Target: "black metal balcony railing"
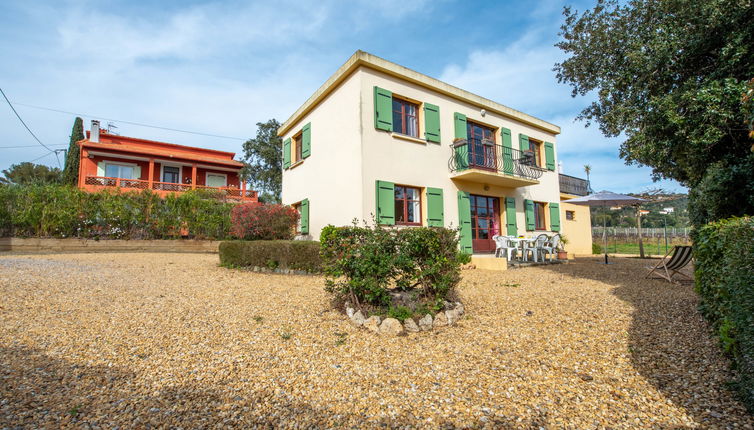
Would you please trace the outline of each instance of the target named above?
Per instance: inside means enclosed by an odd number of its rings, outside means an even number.
[[[590,185],[588,181],[583,179],[563,174],[559,174],[560,192],[580,196],[587,196],[590,192]]]
[[[449,168],[452,173],[472,169],[478,169],[520,177],[533,180],[539,179],[546,170],[536,165],[534,154],[528,151],[522,151],[496,144],[492,141],[476,139],[462,139],[454,142],[451,146],[453,152],[449,161]]]

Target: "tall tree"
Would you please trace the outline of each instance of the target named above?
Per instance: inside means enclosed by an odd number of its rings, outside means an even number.
[[[79,117],[75,117],[74,124],[71,133],[69,147],[66,156],[65,164],[63,172],[63,184],[77,185],[78,179],[78,173],[80,161],[80,149],[76,143],[77,142],[84,139],[83,119]]]
[[[45,165],[36,164],[29,162],[23,162],[19,164],[14,164],[8,169],[2,171],[3,175],[0,179],[0,183],[5,184],[30,185],[31,184],[43,184],[60,183],[62,179],[62,173],[60,169],[56,168],[51,168]]]
[[[751,141],[748,135],[746,108],[742,96],[747,91],[747,83],[754,75],[754,6],[751,0],[630,0],[626,2],[615,0],[598,0],[594,8],[581,14],[569,8],[564,9],[565,21],[561,28],[562,40],[556,45],[571,57],[555,66],[559,81],[571,84],[573,96],[594,94],[598,97],[580,113],[579,118],[589,123],[595,121],[606,136],[627,136],[620,149],[621,156],[629,164],[652,166],[654,179],[671,178],[693,189],[702,182],[711,163],[720,163],[726,167],[749,163]],[[754,213],[754,207],[740,208],[742,212]],[[722,216],[736,215],[722,212]]]
[[[281,125],[276,119],[271,119],[266,122],[257,124],[258,128],[256,137],[247,141],[243,145],[245,167],[242,173],[250,185],[260,193],[261,200],[267,203],[277,203],[281,201],[282,183],[282,140],[277,134],[277,130]]]

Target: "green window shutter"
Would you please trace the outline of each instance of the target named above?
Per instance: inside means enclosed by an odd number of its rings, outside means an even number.
[[[550,230],[554,232],[560,232],[560,218],[559,203],[549,203],[550,211]]]
[[[507,229],[507,235],[512,236],[516,236],[517,234],[516,210],[515,205],[515,198],[511,197],[506,197],[505,200],[506,225]]]
[[[283,167],[286,169],[290,167],[291,161],[291,139],[289,138],[284,141],[283,146]]]
[[[443,189],[435,188],[428,188],[426,189],[427,201],[427,225],[431,227],[444,227]]]
[[[512,144],[511,131],[507,128],[501,128],[502,154],[503,152],[503,172],[506,174],[513,175],[514,170]]]
[[[387,225],[395,225],[395,197],[394,184],[391,182],[376,180],[376,216],[378,224]]]
[[[535,231],[535,223],[534,202],[531,200],[524,200],[525,209],[526,229],[528,231]]]
[[[438,143],[441,143],[440,130],[440,122],[439,107],[428,103],[424,103],[425,134],[426,141]]]
[[[457,171],[467,170],[469,163],[469,157],[468,144],[455,146],[454,153],[455,151],[455,166]],[[467,123],[466,116],[456,112],[454,115],[454,119],[455,139],[467,139]]]
[[[544,142],[545,151],[546,167],[548,170],[555,171],[555,159],[554,144],[550,142]]]
[[[460,250],[468,254],[473,254],[471,223],[471,210],[469,193],[461,191],[458,191],[458,206],[459,214],[460,236]]]
[[[374,91],[375,119],[375,128],[380,130],[391,131],[393,130],[392,117],[392,92],[375,86]]]
[[[311,123],[307,123],[303,128],[302,133],[302,158],[308,158],[311,154]]]
[[[304,199],[301,203],[300,211],[301,221],[300,226],[300,230],[301,234],[309,234],[309,199]]]
[[[454,115],[454,121],[455,139],[467,139],[467,119],[465,115],[456,112]]]
[[[521,134],[519,134],[519,149],[522,151],[527,151],[530,149],[529,146],[529,137],[525,135]]]

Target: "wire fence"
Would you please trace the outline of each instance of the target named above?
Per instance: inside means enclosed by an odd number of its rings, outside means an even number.
[[[638,228],[620,227],[592,227],[593,242],[596,246],[594,251],[604,252],[603,245],[603,231],[606,230],[607,252],[621,254],[640,254]],[[675,245],[690,245],[689,228],[642,228],[642,239],[645,256],[650,256],[665,255]]]
[[[659,228],[642,228],[642,238],[649,238],[664,237],[667,235],[668,238],[680,238],[689,239],[690,228],[682,228],[668,227],[667,229]],[[592,236],[601,238],[605,229],[607,232],[607,236],[611,238],[638,238],[638,228],[634,227],[603,227],[596,226],[592,227]]]

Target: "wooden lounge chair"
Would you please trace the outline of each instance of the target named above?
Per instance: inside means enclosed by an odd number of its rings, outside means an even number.
[[[674,246],[674,248],[665,255],[665,257],[653,267],[647,267],[650,271],[645,278],[659,278],[664,279],[672,283],[680,283],[680,281],[694,281],[691,277],[680,271],[692,260],[692,246]],[[680,277],[680,280],[674,279],[674,277]],[[671,255],[669,259],[667,257]]]

